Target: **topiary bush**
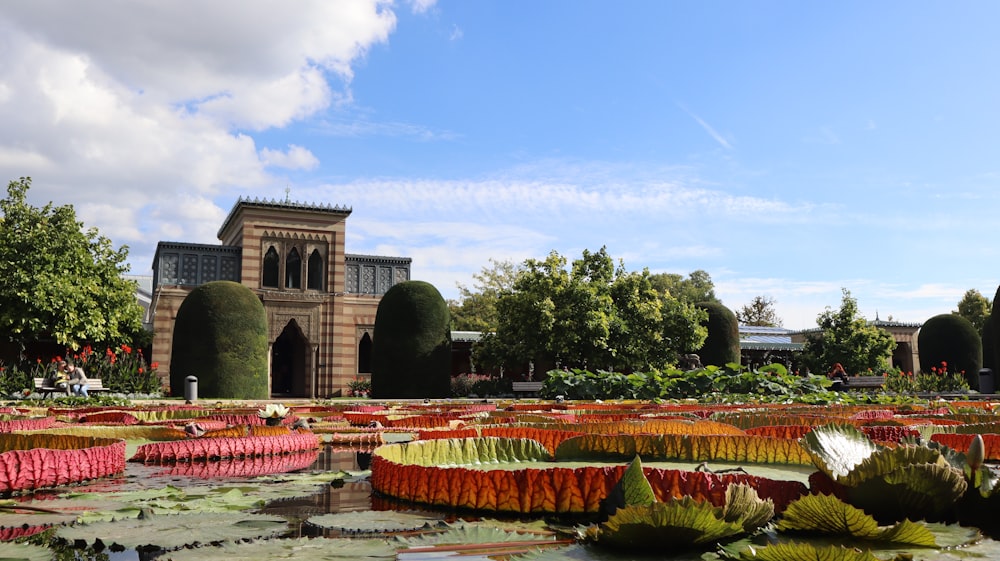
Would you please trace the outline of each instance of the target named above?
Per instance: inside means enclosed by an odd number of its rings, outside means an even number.
[[[445,301],[435,286],[423,281],[407,281],[394,285],[383,295],[376,313],[372,351],[372,397],[383,399],[392,398],[446,398],[450,396],[451,365],[450,311]]]
[[[170,370],[170,382],[173,395],[183,396],[185,377],[192,375],[198,377],[198,395],[205,398],[268,399],[268,324],[263,304],[249,288],[233,281],[215,281],[199,286],[187,295],[178,310],[174,325]]]
[[[978,332],[969,320],[959,315],[948,313],[937,315],[927,320],[920,329],[917,340],[919,355],[920,370],[925,374],[931,372],[931,368],[940,369],[942,362],[946,362],[948,371],[958,373],[964,372],[965,378],[971,388],[979,388],[979,371],[982,366],[982,341]]]
[[[704,325],[708,332],[706,339],[698,354],[703,365],[725,366],[730,363],[741,364],[741,355],[738,319],[730,309],[718,302],[701,302],[696,305],[708,313],[708,317]]]
[[[1000,374],[997,369],[996,349],[995,344],[996,344],[992,316],[988,316],[983,324],[982,333],[983,368],[989,368],[996,374]]]
[[[998,287],[993,302],[991,313],[988,319],[989,329],[984,325],[983,337],[986,338],[988,330],[990,339],[988,344],[984,343],[983,348],[984,352],[990,352],[990,358],[984,359],[984,363],[990,364],[995,373],[1000,366],[1000,305],[997,304],[997,298],[1000,297],[1000,287]]]

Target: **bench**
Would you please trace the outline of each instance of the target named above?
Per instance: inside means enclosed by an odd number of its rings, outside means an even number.
[[[882,388],[886,382],[886,377],[882,375],[873,375],[869,376],[849,376],[845,387],[844,385],[841,389],[875,389]]]
[[[521,394],[538,395],[542,388],[543,384],[542,382],[530,381],[519,382],[515,381],[512,384],[512,391],[516,394]]]
[[[45,378],[37,378],[33,378],[34,386],[34,390],[42,394],[46,399],[52,394],[67,393],[68,390],[58,388],[44,385]],[[97,393],[110,391],[109,389],[104,387],[101,378],[89,378],[87,383],[88,389],[88,393]]]

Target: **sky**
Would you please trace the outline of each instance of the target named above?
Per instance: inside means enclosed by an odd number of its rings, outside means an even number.
[[[348,206],[347,252],[412,258],[411,277],[433,283],[445,298],[453,298],[493,261],[543,259],[553,250],[570,260],[603,247],[627,269],[682,274],[706,270],[722,302],[735,311],[759,295],[772,299],[785,328],[806,329],[848,290],[866,318],[918,323],[953,309],[970,288],[992,299],[1000,281],[1000,32],[1000,2],[871,1],[472,0],[128,1],[10,0],[0,3],[0,181],[31,176],[30,203],[72,204],[80,221],[128,249],[132,275],[150,275],[158,241],[216,243],[222,221],[239,198]]]

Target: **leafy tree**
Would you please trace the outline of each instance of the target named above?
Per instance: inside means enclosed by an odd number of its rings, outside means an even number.
[[[54,206],[51,202],[39,209],[30,205],[26,201],[31,179],[25,177],[9,183],[6,198],[0,200],[0,209],[3,215],[0,221],[0,334],[23,349],[28,342],[51,338],[58,344],[76,349],[86,342],[110,344],[128,342],[142,330],[142,309],[135,297],[136,283],[121,276],[129,270],[126,245],[115,249],[109,239],[100,235],[95,227],[84,230],[71,205]]]
[[[450,395],[452,341],[450,337],[450,317],[448,308],[439,291],[431,284],[423,281],[411,280],[394,285],[383,296],[376,311],[371,384],[372,396],[382,399],[444,398]]]
[[[268,399],[268,328],[267,317],[263,304],[254,292],[242,284],[231,281],[213,281],[196,287],[184,299],[176,313],[171,349],[170,384],[174,396],[183,396],[186,376],[194,375],[198,378],[199,394],[208,398],[251,399]]]
[[[698,303],[698,307],[704,309],[708,316],[705,322],[708,333],[703,345],[698,353],[703,365],[725,366],[730,363],[740,364],[741,354],[738,323],[737,315],[720,303],[712,302]]]
[[[472,276],[475,281],[472,289],[459,283],[460,301],[452,300],[448,302],[452,320],[452,329],[458,330],[488,332],[495,329],[497,322],[496,302],[503,291],[510,290],[520,270],[519,266],[510,261],[497,261],[490,258],[490,266],[484,266],[480,272]]]
[[[991,301],[976,289],[971,289],[966,291],[962,298],[958,303],[957,310],[952,312],[968,320],[981,336],[983,332],[983,327],[992,310],[992,305]]]
[[[802,362],[814,373],[827,373],[834,363],[840,362],[849,373],[854,374],[871,369],[876,372],[884,372],[889,366],[889,362],[896,344],[892,336],[887,332],[869,324],[859,313],[857,302],[844,288],[840,310],[833,310],[829,307],[817,317],[819,332],[807,335],[803,348]]]
[[[750,303],[743,306],[735,312],[740,324],[752,326],[775,327],[780,327],[783,321],[778,317],[774,307],[776,301],[771,297],[759,295],[754,297]]]
[[[525,262],[511,289],[502,291],[497,302],[497,327],[494,333],[487,334],[475,348],[476,362],[489,366],[518,367],[532,361],[539,372],[558,366],[611,370],[661,368],[675,361],[677,354],[698,348],[704,340],[706,330],[699,323],[706,315],[693,306],[655,289],[649,271],[627,272],[622,265],[616,266],[604,247],[595,253],[584,250],[581,258],[569,264],[566,258],[553,251],[544,261],[530,259]]]
[[[670,295],[678,300],[692,304],[707,302],[714,302],[721,303],[714,293],[714,284],[709,274],[703,270],[695,270],[685,279],[682,275],[670,273],[662,273],[651,275],[651,281],[654,288],[661,293]]]

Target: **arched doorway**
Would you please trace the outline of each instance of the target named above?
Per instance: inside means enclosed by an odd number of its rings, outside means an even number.
[[[290,320],[272,346],[271,359],[271,394],[275,397],[306,397],[306,352],[307,346],[305,338],[295,320]]]
[[[371,374],[371,368],[372,340],[367,330],[363,335],[358,346],[358,365],[357,374]]]

